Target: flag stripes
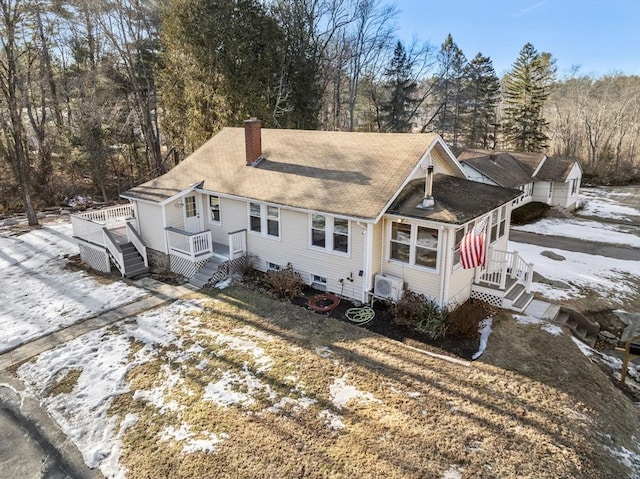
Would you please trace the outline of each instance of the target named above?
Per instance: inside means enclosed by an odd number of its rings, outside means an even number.
[[[486,235],[486,228],[488,221],[488,217],[486,217],[480,222],[474,228],[466,233],[462,239],[459,250],[460,252],[460,260],[463,268],[466,269],[473,268],[477,266],[484,266],[486,262],[485,239]]]

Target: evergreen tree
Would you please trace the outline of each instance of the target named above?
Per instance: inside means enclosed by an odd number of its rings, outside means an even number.
[[[490,59],[479,53],[467,65],[465,78],[467,83],[466,90],[468,94],[467,102],[466,147],[494,148],[496,140],[495,136],[497,117],[497,108],[500,98],[500,83]]]
[[[439,71],[434,79],[435,83],[434,91],[437,102],[437,108],[433,118],[435,130],[451,143],[457,145],[460,134],[463,128],[463,120],[465,113],[465,66],[467,62],[464,53],[455,43],[450,33],[444,42],[438,55]]]
[[[507,147],[522,151],[540,151],[547,146],[548,137],[544,132],[547,123],[543,115],[543,106],[550,92],[550,88],[555,78],[555,66],[554,61],[549,53],[538,53],[532,44],[527,43],[522,49],[510,72],[504,78],[504,109],[503,126],[504,140]]]
[[[418,101],[416,97],[417,88],[417,84],[412,77],[412,64],[401,42],[398,41],[392,58],[389,67],[385,70],[386,86],[388,97],[382,102],[381,107],[383,123],[383,129],[387,131],[398,132],[407,132],[411,131],[412,125],[411,119],[412,119],[414,108]]]

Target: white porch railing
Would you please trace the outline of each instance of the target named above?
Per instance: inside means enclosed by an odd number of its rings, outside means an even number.
[[[205,259],[213,253],[211,232],[209,230],[198,233],[192,233],[169,227],[165,229],[170,254],[176,254],[192,261],[199,259]]]
[[[135,228],[133,224],[133,220],[126,221],[126,229],[127,237],[128,241],[132,243],[136,249],[143,259],[145,267],[148,267],[147,247],[142,240]]]
[[[229,259],[232,260],[244,256],[246,253],[246,229],[236,231],[228,234],[229,240]]]
[[[104,239],[103,242],[105,246],[109,252],[116,266],[124,278],[125,274],[124,256],[122,249],[108,229],[105,226],[103,229],[103,235]]]
[[[103,225],[111,228],[115,226],[124,226],[125,220],[134,217],[134,208],[133,204],[126,204],[124,205],[119,205],[98,210],[79,213],[74,215]]]
[[[116,229],[125,226],[127,220],[134,217],[134,209],[133,204],[125,204],[98,210],[72,214],[71,219],[73,230],[73,236],[99,245],[106,246],[103,237],[102,230],[105,226],[108,229]]]
[[[483,269],[478,268],[476,271],[476,283],[485,283],[489,285],[498,287],[500,289],[505,289],[508,276],[524,283],[526,292],[530,294],[533,275],[533,263],[528,263],[515,251],[511,252],[489,248],[486,267]]]

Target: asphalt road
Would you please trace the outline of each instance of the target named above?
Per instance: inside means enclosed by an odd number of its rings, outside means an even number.
[[[40,406],[38,402],[19,389],[21,385],[5,371],[0,371],[0,479],[98,479],[103,477],[101,473],[87,468],[78,449],[67,439],[53,420]]]
[[[610,244],[594,242],[589,240],[539,234],[527,232],[511,230],[509,234],[510,241],[522,243],[526,243],[549,248],[555,248],[563,250],[602,256],[624,260],[640,261],[640,249],[627,246],[617,246]]]

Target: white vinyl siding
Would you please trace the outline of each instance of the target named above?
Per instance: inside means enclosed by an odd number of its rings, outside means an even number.
[[[139,226],[139,232],[143,240],[148,247],[161,252],[165,252],[165,236],[163,224],[162,207],[163,206],[140,202],[136,202]]]

